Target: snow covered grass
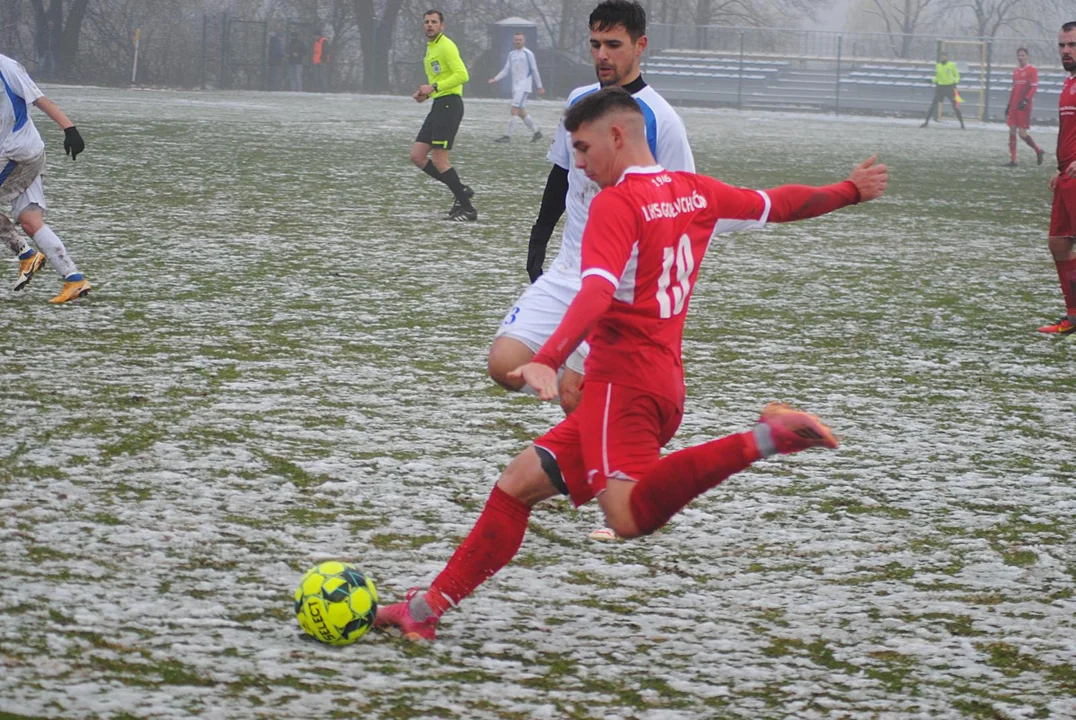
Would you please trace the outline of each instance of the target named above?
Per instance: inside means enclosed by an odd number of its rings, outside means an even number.
[[[695,718],[1072,717],[1076,693],[1073,413],[1073,342],[1033,332],[1062,309],[1045,242],[1048,173],[1025,151],[1020,169],[1006,169],[1006,138],[994,128],[917,130],[912,122],[684,110],[700,170],[744,186],[834,182],[875,149],[893,170],[887,199],[815,221],[732,238],[708,254],[687,326],[688,412],[674,448],[745,428],[772,398],[795,402],[824,416],[843,437],[843,449],[763,462],[713,491],[650,540],[608,547],[587,542],[598,512],[553,502],[536,510],[520,557],[443,622],[438,644],[422,648],[378,632],[345,649],[305,641],[291,615],[290,595],[303,570],[324,558],[358,563],[390,601],[433,577],[473,522],[501,466],[560,416],[558,408],[500,392],[484,376],[485,349],[498,322],[525,283],[526,242],[548,168],[539,145],[492,145],[508,116],[506,103],[470,102],[454,160],[464,181],[476,187],[477,225],[439,223],[451,196],[408,164],[406,153],[426,109],[401,98],[114,91],[56,87],[50,93],[76,119],[89,147],[75,164],[61,156],[59,131],[36,115],[50,148],[50,220],[97,288],[86,300],[58,308],[46,304],[59,281],[47,270],[23,293],[0,292],[2,314],[0,454],[0,715],[45,717]],[[558,105],[533,105],[549,136]],[[1035,132],[1052,149],[1052,132]]]

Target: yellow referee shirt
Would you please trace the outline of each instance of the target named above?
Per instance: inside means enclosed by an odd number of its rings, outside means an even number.
[[[469,74],[461,58],[456,45],[442,33],[428,43],[424,61],[424,67],[429,84],[437,83],[437,89],[430,97],[435,98],[450,95],[462,95],[463,86],[469,79]]]

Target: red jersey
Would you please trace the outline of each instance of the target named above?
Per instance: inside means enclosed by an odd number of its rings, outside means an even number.
[[[1065,81],[1062,88],[1059,103],[1059,131],[1056,151],[1059,171],[1064,171],[1072,162],[1076,162],[1076,76],[1070,75]]]
[[[1009,102],[1011,108],[1016,109],[1019,103],[1024,100],[1029,101],[1026,110],[1030,110],[1032,99],[1038,89],[1038,75],[1037,68],[1029,64],[1022,68],[1016,67],[1013,72],[1013,84],[1010,95]]]
[[[669,399],[682,408],[685,394],[681,353],[683,325],[701,262],[713,238],[724,233],[761,227],[768,221],[784,222],[818,216],[859,201],[859,191],[851,181],[823,187],[789,185],[765,191],[734,188],[709,177],[652,166],[628,168],[618,184],[605,189],[594,198],[583,238],[581,273],[582,286],[555,332],[532,360],[557,370],[584,337],[591,343],[585,367],[587,378],[633,388]]]
[[[600,193],[591,204],[591,216],[602,221],[588,223],[583,239],[581,277],[599,276],[614,286],[613,302],[589,335],[590,351],[586,363],[586,378],[646,390],[682,405],[685,394],[681,353],[683,328],[690,298],[704,256],[713,237],[725,231],[762,227],[766,222],[771,199],[763,192],[731,187],[709,177],[681,172],[669,172],[656,167],[630,169],[619,184]]]

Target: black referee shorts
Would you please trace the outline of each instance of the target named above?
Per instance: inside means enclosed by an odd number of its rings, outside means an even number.
[[[955,103],[955,95],[956,85],[936,85],[933,102],[936,103],[940,103],[947,99]]]
[[[462,96],[458,95],[449,95],[431,99],[433,105],[422,126],[414,142],[431,145],[435,148],[448,150],[452,148],[456,134],[464,114],[464,108]]]

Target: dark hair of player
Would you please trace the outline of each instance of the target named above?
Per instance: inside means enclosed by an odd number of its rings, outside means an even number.
[[[1071,31],[1076,30],[1076,21],[1071,21],[1073,22],[1068,22],[1062,25],[1061,30],[1063,32],[1067,32]]]
[[[608,31],[622,25],[634,43],[646,33],[646,14],[644,8],[637,2],[633,0],[603,0],[592,12],[589,17],[589,26],[591,30]]]
[[[443,24],[444,20],[444,14],[439,10],[434,9],[430,9],[423,14],[424,18],[431,15],[437,15],[439,19],[439,22]]]
[[[595,121],[612,112],[627,112],[642,115],[642,110],[637,102],[628,91],[619,86],[610,86],[586,96],[572,105],[566,113],[564,119],[564,128],[569,132],[575,132],[582,124]]]
[[[1024,47],[1019,47],[1016,52],[1018,53],[1020,52],[1024,52],[1025,54],[1029,54],[1028,49]]]

